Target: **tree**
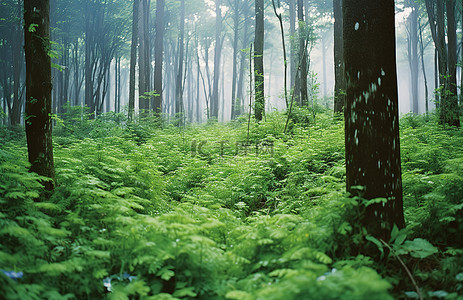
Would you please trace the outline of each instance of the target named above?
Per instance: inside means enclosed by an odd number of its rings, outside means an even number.
[[[342,22],[342,0],[333,0],[334,27],[334,55],[335,77],[334,104],[334,113],[340,113],[343,111],[344,103],[344,93],[345,89],[344,74],[343,49],[343,40],[342,35],[343,29]]]
[[[155,60],[154,83],[154,88],[156,95],[154,98],[154,106],[153,106],[155,113],[160,114],[162,111],[162,97],[163,93],[162,82],[163,84],[162,77],[163,55],[164,31],[165,27],[164,20],[164,0],[156,0],[156,23],[155,50]]]
[[[55,174],[53,156],[51,111],[52,99],[51,59],[49,55],[50,45],[49,0],[24,0],[24,21],[25,43],[26,71],[26,100],[25,113],[26,133],[28,149],[28,155],[31,166],[30,170],[40,175],[51,178],[53,180],[44,182],[44,185],[47,190],[53,190]]]
[[[265,106],[264,83],[264,65],[263,61],[264,39],[264,0],[255,0],[255,8],[256,22],[255,29],[254,52],[254,72],[255,80],[254,78],[255,86],[255,104],[254,111],[256,120],[261,121],[263,116]]]
[[[359,186],[363,186],[362,196],[368,200],[379,198],[383,199],[365,207],[365,214],[362,220],[365,227],[374,235],[387,238],[395,223],[399,228],[404,227],[399,137],[398,100],[396,65],[394,7],[394,0],[373,1],[369,0],[343,0],[343,30],[346,85],[345,132],[347,191],[353,194],[357,192]]]

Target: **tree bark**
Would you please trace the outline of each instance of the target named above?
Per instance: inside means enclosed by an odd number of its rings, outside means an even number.
[[[394,225],[404,228],[401,172],[399,130],[397,75],[395,41],[394,0],[375,1],[367,0],[343,0],[343,22],[344,56],[347,88],[346,90],[345,131],[347,191],[353,194],[359,193],[358,186],[364,187],[360,194],[366,199],[384,198],[386,200],[365,206],[365,214],[362,221],[369,233],[387,240]]]
[[[50,191],[53,190],[55,177],[53,156],[51,111],[52,103],[51,93],[52,89],[51,68],[51,60],[49,55],[50,47],[49,0],[24,0],[24,21],[25,43],[26,71],[26,111],[25,122],[29,161],[31,164],[30,170],[40,175],[48,177],[52,180],[43,183],[46,189]]]

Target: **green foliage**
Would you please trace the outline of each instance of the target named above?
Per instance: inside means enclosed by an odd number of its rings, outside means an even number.
[[[184,128],[163,124],[151,117],[131,123],[121,114],[106,114],[89,121],[80,108],[67,107],[65,114],[55,118],[56,126],[54,141],[57,188],[49,199],[40,199],[44,178],[28,171],[24,137],[5,128],[0,153],[0,294],[5,299],[371,299],[413,298],[418,295],[400,260],[407,266],[424,296],[431,298],[460,299],[463,290],[462,249],[460,234],[463,229],[463,156],[461,131],[440,129],[426,117],[405,116],[401,121],[404,195],[407,229],[393,229],[389,242],[372,237],[358,221],[362,214],[362,198],[346,196],[345,182],[343,123],[320,110],[309,122],[293,120],[290,134],[283,134],[286,117],[283,113],[268,114],[265,122],[251,122],[248,136],[247,122],[237,121],[226,125],[211,122],[203,126],[189,125]],[[369,201],[379,203],[386,200],[379,198]],[[309,111],[298,112],[313,117]]]

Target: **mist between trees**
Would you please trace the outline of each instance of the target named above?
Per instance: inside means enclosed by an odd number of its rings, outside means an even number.
[[[53,113],[63,113],[66,102],[74,106],[87,106],[94,115],[110,111],[131,113],[145,111],[161,112],[170,120],[179,114],[188,122],[204,122],[211,118],[228,121],[249,112],[249,101],[253,112],[261,106],[266,111],[286,109],[292,92],[296,92],[295,103],[316,103],[332,108],[336,77],[335,66],[339,64],[334,47],[342,37],[342,32],[336,32],[336,6],[333,1],[313,0],[263,1],[263,55],[256,55],[250,48],[255,38],[255,2],[250,0],[160,1],[137,0],[133,1],[54,1],[50,2],[51,47],[53,90]],[[459,59],[450,52],[443,57],[434,45],[439,45],[437,41],[448,34],[428,25],[429,15],[439,27],[436,4],[432,1],[417,2],[405,0],[396,2],[397,54],[400,113],[423,113],[435,108],[434,90],[441,85],[437,74],[446,74],[444,69],[436,72],[434,60]],[[0,93],[4,124],[17,124],[25,122],[23,116],[25,96],[25,66],[22,27],[22,0],[1,0],[0,51],[2,58],[0,72]],[[265,101],[255,106],[256,89],[254,63],[263,57],[263,96]],[[456,25],[460,25],[460,2],[454,12],[441,11],[455,19]],[[283,29],[287,59],[286,82],[281,33]],[[460,66],[456,63],[455,76],[460,81]],[[307,89],[299,98],[302,79]],[[306,76],[297,76],[299,61],[303,72]],[[306,57],[300,61],[301,48],[305,48]],[[462,27],[454,26],[456,33]]]

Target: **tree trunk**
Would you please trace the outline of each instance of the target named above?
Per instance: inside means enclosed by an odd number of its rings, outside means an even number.
[[[369,233],[387,240],[394,224],[400,228],[404,228],[400,155],[397,77],[395,41],[394,0],[375,1],[367,0],[343,0],[343,23],[344,57],[347,87],[346,91],[345,130],[347,192],[354,194],[358,193],[358,186],[364,187],[360,194],[366,199],[385,198],[384,202],[364,206],[365,212],[362,221]]]
[[[254,52],[254,74],[255,100],[254,109],[255,117],[257,121],[261,121],[264,113],[265,106],[264,83],[264,65],[263,61],[264,39],[264,0],[255,0],[255,8],[256,22],[255,29]]]
[[[343,41],[342,34],[343,30],[342,21],[342,0],[333,0],[334,24],[334,56],[335,78],[334,101],[334,113],[342,113],[343,111],[345,98],[344,97],[345,90],[344,73],[343,50]]]
[[[46,189],[50,191],[54,188],[55,173],[54,168],[52,139],[51,104],[52,79],[51,76],[51,60],[49,55],[50,45],[49,0],[24,0],[24,7],[25,54],[26,60],[26,111],[25,122],[29,161],[31,164],[31,171],[43,176],[49,177],[51,180],[43,183]]]

